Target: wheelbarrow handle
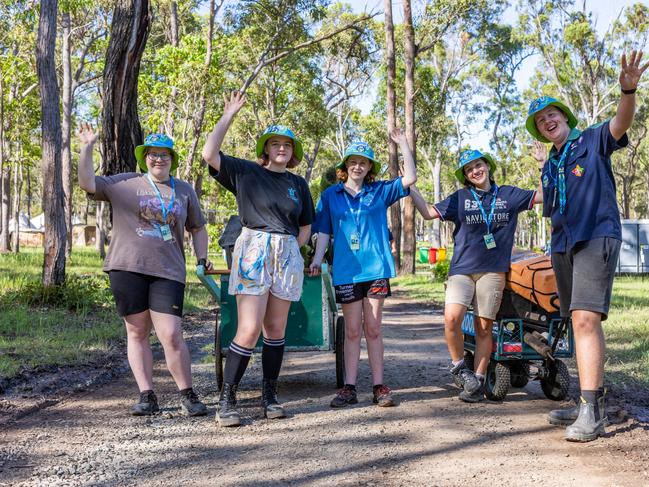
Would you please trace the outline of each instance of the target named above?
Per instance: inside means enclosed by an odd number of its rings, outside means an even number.
[[[203,272],[204,275],[228,275],[231,273],[231,269],[213,269],[209,270],[205,269]],[[305,268],[303,273],[307,274],[310,272],[310,268]]]

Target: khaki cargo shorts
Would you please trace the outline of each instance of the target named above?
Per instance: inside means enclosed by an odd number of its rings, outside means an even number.
[[[447,283],[445,304],[460,304],[467,307],[473,304],[474,315],[488,319],[495,320],[499,308],[502,300],[503,290],[505,286],[505,273],[477,273],[468,275],[453,275],[449,277]]]
[[[228,290],[229,294],[262,295],[269,291],[278,298],[290,301],[299,301],[301,297],[304,275],[304,261],[301,255],[297,240],[293,235],[273,234],[244,227],[234,246],[231,271]]]

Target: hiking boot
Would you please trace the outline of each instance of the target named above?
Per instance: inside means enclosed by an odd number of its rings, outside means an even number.
[[[468,382],[465,382],[464,390],[460,392],[459,397],[463,402],[472,403],[476,403],[482,401],[484,398],[484,378],[480,378],[473,376],[478,381],[480,385],[477,389],[473,390],[468,389],[467,386]]]
[[[330,404],[331,408],[338,408],[345,407],[348,405],[357,404],[358,402],[356,390],[347,385],[346,385],[338,391],[336,396],[332,400]]]
[[[193,388],[187,390],[182,392],[180,401],[181,403],[181,409],[182,413],[188,416],[202,416],[207,414],[207,409],[204,403],[201,402],[198,397]]]
[[[580,408],[579,405],[571,408],[565,409],[558,409],[550,411],[547,418],[549,423],[553,425],[562,426],[568,426],[574,423],[578,417]]]
[[[464,360],[458,364],[450,367],[450,372],[455,376],[455,380],[468,394],[472,394],[482,387],[481,383],[475,375],[473,371],[466,366]]]
[[[217,414],[217,419],[220,426],[228,427],[240,425],[240,417],[239,412],[235,409],[237,401],[236,398],[237,384],[224,383],[221,392],[219,400],[219,410]]]
[[[390,388],[382,384],[373,386],[373,403],[378,405],[380,407],[390,407],[395,406],[395,402],[391,394]]]
[[[601,418],[597,421],[595,413],[596,404],[587,402],[583,397],[580,397],[579,412],[578,416],[574,423],[566,428],[565,437],[567,441],[586,442],[594,440],[605,433],[605,427],[608,422],[605,411],[604,399],[603,395],[597,398],[598,406]]]
[[[280,405],[277,398],[277,380],[267,379],[263,379],[262,388],[262,406],[264,409],[264,414],[266,418],[271,419],[284,418],[286,415],[281,403]]]
[[[131,413],[135,416],[147,416],[155,414],[160,411],[157,400],[156,396],[152,390],[140,392],[140,398],[138,403],[133,406]]]

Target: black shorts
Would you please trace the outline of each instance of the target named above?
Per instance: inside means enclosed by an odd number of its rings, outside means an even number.
[[[602,320],[606,320],[610,305],[614,276],[621,245],[621,241],[608,237],[604,237],[578,243],[570,252],[552,254],[552,264],[556,279],[560,305],[560,314],[565,317],[569,316],[572,310],[583,310],[602,313]]]
[[[149,309],[162,313],[182,316],[185,285],[177,281],[128,271],[112,270],[109,274],[111,288],[116,304],[119,316],[123,317],[145,311]]]
[[[358,301],[364,298],[371,298],[378,299],[387,297],[391,295],[389,279],[376,279],[376,280],[357,283],[340,285],[334,286],[336,298],[336,302],[342,304],[346,304]]]

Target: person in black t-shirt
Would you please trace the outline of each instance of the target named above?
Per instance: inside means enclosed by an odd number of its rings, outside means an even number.
[[[245,102],[245,96],[235,91],[225,100],[223,115],[207,139],[202,155],[209,165],[210,174],[227,189],[235,194],[243,229],[235,244],[228,292],[236,297],[238,312],[238,329],[229,349],[224,374],[224,382],[219,401],[218,423],[222,426],[235,426],[240,424],[240,416],[236,408],[236,392],[260,333],[263,332],[262,366],[263,370],[262,404],[265,416],[270,419],[284,417],[285,413],[277,398],[277,382],[283,358],[285,331],[290,303],[301,298],[304,266],[299,248],[309,240],[314,214],[314,205],[305,179],[286,170],[298,165],[303,155],[302,143],[289,128],[279,125],[269,126],[257,141],[256,148],[258,163],[225,155],[220,150],[225,135],[234,118]]]

